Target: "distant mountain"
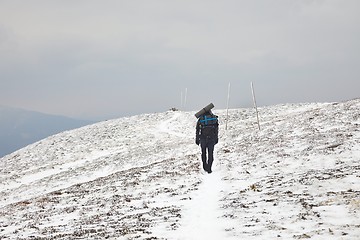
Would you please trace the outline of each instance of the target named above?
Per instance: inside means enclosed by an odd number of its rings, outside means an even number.
[[[37,112],[14,108],[0,106],[0,158],[12,152],[44,138],[66,130],[78,128],[92,123],[92,122],[60,116],[46,114]]]

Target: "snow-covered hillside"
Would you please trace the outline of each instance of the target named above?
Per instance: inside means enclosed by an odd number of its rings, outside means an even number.
[[[220,141],[216,147],[214,173],[206,174],[200,169],[200,148],[194,144],[196,118],[193,112],[169,112],[136,116],[103,122],[53,136],[0,159],[0,239],[217,239],[360,239],[360,99],[340,103],[290,104],[260,108],[261,131],[257,130],[256,117],[253,109],[236,109],[229,111],[228,131],[225,131],[225,110],[213,111],[221,118]]]

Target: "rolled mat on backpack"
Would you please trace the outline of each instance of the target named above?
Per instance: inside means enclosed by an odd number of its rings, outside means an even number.
[[[202,115],[209,111],[213,108],[214,108],[214,107],[213,103],[211,103],[209,104],[194,115],[196,116],[194,117],[198,118]]]

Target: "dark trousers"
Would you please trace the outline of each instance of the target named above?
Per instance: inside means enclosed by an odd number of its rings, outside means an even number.
[[[203,139],[205,140],[201,140],[200,146],[201,144],[202,157],[203,169],[208,172],[210,173],[213,171],[211,170],[214,158],[213,159],[213,154],[215,143],[214,141]],[[208,153],[208,157],[207,155]]]

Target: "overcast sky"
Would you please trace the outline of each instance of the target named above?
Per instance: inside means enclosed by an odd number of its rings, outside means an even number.
[[[360,97],[360,0],[215,0],[142,0],[0,0],[0,105],[10,106],[79,118],[98,120],[142,113],[161,112],[173,107],[181,108],[181,93],[187,88],[187,103],[184,110],[198,110],[212,101],[216,108],[226,108],[228,82],[231,82],[230,108],[251,106],[250,81],[254,82],[258,104],[262,106],[290,102],[325,102],[340,101]]]

